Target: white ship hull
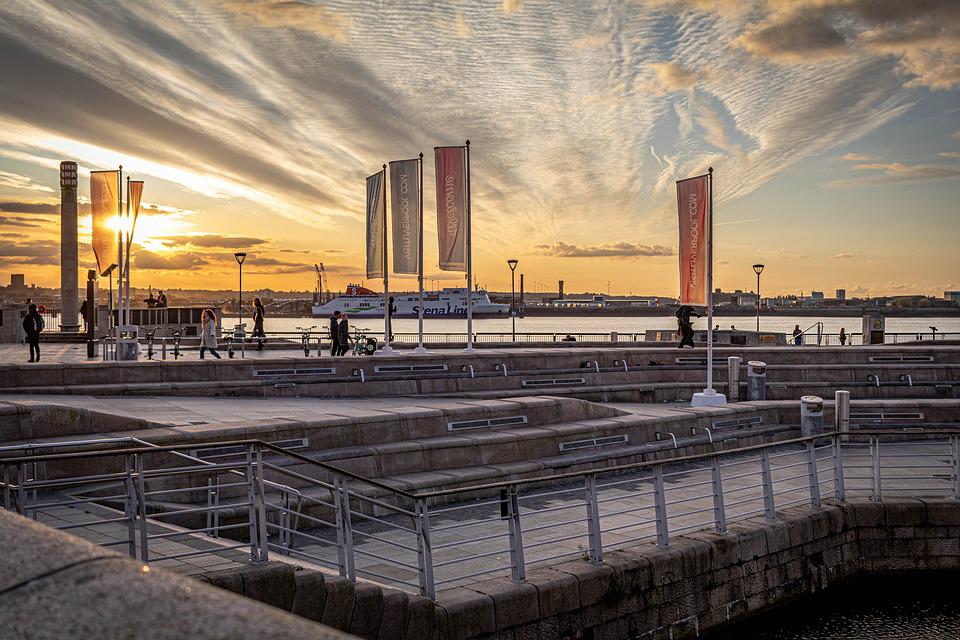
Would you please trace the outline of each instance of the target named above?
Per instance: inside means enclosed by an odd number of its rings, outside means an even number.
[[[338,311],[345,313],[350,317],[384,317],[384,301],[382,295],[342,295],[322,305],[313,305],[312,310],[314,316],[327,317]],[[445,289],[439,292],[424,293],[424,318],[465,318],[467,314],[467,301],[465,289]],[[473,295],[473,313],[474,317],[489,316],[509,317],[509,305],[491,302],[486,291],[475,291]],[[420,303],[418,294],[395,294],[393,318],[419,318]]]

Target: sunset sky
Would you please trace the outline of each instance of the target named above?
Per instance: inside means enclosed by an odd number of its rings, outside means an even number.
[[[139,2],[4,0],[0,5],[0,284],[15,272],[40,285],[59,286],[58,164],[62,159],[79,162],[82,202],[89,194],[89,171],[117,167],[146,182],[134,264],[133,286],[231,288],[237,280],[233,251],[246,250],[245,288],[313,289],[313,263],[324,262],[334,290],[362,279],[364,179],[387,161],[425,154],[426,272],[451,287],[464,279],[437,270],[432,147],[471,140],[475,270],[481,285],[509,290],[508,258],[517,257],[529,283],[565,280],[567,291],[604,291],[678,295],[676,181],[714,166],[716,181],[716,286],[754,289],[753,262],[765,262],[764,294],[847,288],[848,295],[928,293],[960,288],[960,3],[956,0],[788,0],[750,4],[733,0],[638,0],[631,2],[516,0],[473,2],[232,0]],[[81,268],[91,266],[89,205],[81,207]],[[391,288],[415,289],[414,277],[396,278]]]

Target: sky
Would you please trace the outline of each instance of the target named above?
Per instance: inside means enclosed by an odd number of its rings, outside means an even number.
[[[89,171],[116,168],[146,183],[133,260],[133,285],[166,288],[232,288],[238,276],[233,251],[247,251],[243,288],[313,289],[315,263],[323,262],[332,291],[363,280],[364,178],[389,161],[424,154],[425,270],[430,285],[462,286],[463,275],[437,270],[436,218],[432,147],[471,141],[474,265],[480,286],[509,290],[508,258],[518,258],[528,286],[553,290],[562,278],[567,290],[678,296],[676,180],[715,169],[715,285],[726,290],[756,288],[752,263],[763,262],[763,295],[846,289],[849,295],[936,294],[960,287],[960,1],[948,0],[787,0],[751,3],[728,0],[549,1],[505,0],[477,2],[230,0],[148,2],[5,0],[0,5],[0,283],[19,272],[38,285],[59,286],[58,164],[63,159],[79,163],[81,271],[95,264],[90,246]],[[396,276],[391,289],[416,289],[416,278]]]

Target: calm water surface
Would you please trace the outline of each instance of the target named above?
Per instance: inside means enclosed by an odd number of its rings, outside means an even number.
[[[842,585],[704,636],[705,640],[960,640],[960,598],[957,591],[958,572],[946,573],[890,577],[886,576],[854,579]]]

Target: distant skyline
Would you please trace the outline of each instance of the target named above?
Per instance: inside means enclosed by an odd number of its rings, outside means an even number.
[[[464,283],[457,274],[437,271],[432,146],[472,141],[475,272],[482,285],[509,291],[508,258],[518,258],[528,283],[566,281],[566,290],[645,294],[678,295],[675,180],[714,168],[716,179],[716,287],[755,291],[754,262],[766,263],[761,289],[764,296],[845,288],[851,296],[921,293],[939,296],[960,288],[960,2],[948,0],[801,0],[748,3],[731,0],[650,0],[580,3],[516,0],[453,3],[245,0],[139,2],[6,0],[0,6],[0,284],[16,272],[43,286],[59,286],[58,164],[62,159],[79,162],[81,202],[88,196],[90,171],[117,167],[146,182],[133,271],[134,287],[231,289],[237,281],[233,251],[245,250],[244,288],[311,290],[314,263],[324,262],[332,291],[362,280],[364,178],[388,161],[425,154],[426,272],[447,287]],[[81,272],[91,265],[89,207],[81,205]],[[415,289],[415,278],[391,276],[391,289]]]

